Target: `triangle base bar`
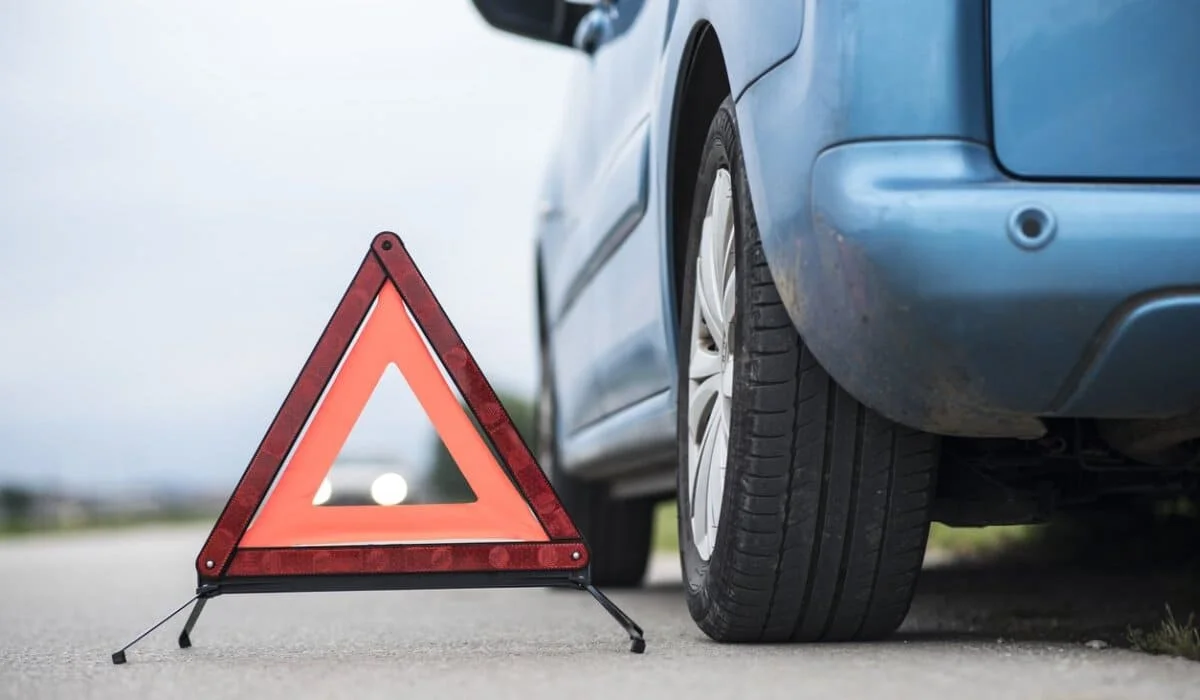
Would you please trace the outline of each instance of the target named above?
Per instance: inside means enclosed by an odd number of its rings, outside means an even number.
[[[629,635],[631,653],[643,654],[646,646],[642,628],[590,582],[590,569],[572,571],[512,571],[413,573],[396,574],[304,575],[230,578],[201,584],[193,598],[111,656],[113,663],[119,665],[127,662],[126,651],[193,603],[195,604],[177,640],[183,650],[192,646],[191,634],[208,601],[220,595],[272,593],[341,592],[359,591],[527,588],[571,588],[589,593]]]

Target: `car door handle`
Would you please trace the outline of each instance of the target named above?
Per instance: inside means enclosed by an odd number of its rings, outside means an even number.
[[[595,7],[584,16],[577,27],[573,39],[573,45],[578,49],[589,55],[593,55],[600,46],[612,38],[615,19],[617,15],[615,0],[600,0]]]

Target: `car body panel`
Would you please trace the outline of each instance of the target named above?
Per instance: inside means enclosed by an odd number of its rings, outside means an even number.
[[[808,4],[805,33],[796,54],[751,85],[738,102],[738,115],[749,180],[764,246],[776,272],[797,266],[799,233],[811,219],[809,198],[811,167],[820,151],[841,142],[887,138],[964,138],[987,143],[987,94],[981,76],[985,66],[983,42],[985,7],[983,0],[908,0],[902,4],[883,0],[830,0]],[[910,40],[914,34],[921,36],[920,43]]]
[[[991,73],[994,132],[997,157],[1006,170],[1022,177],[1112,179],[1200,179],[1200,82],[1193,71],[1200,63],[1200,3],[1193,0],[992,0],[990,7]]]
[[[670,207],[671,147],[680,83],[700,31],[713,31],[720,43],[736,107],[747,175],[766,257],[787,311],[818,359],[850,393],[885,415],[910,426],[949,435],[1035,438],[1047,416],[1144,417],[1171,415],[1200,402],[1200,381],[1187,371],[1187,349],[1200,339],[1200,324],[1190,323],[1200,307],[1200,190],[1186,184],[1041,182],[1015,176],[993,150],[991,75],[1012,91],[1022,75],[993,60],[992,30],[1016,36],[1018,24],[989,27],[989,0],[787,0],[747,3],[689,0],[660,3],[619,1],[625,20],[614,40],[579,61],[560,140],[547,177],[538,251],[563,467],[582,476],[600,478],[674,466],[676,367]],[[1080,141],[1069,146],[1076,160],[1040,162],[1045,172],[1089,162],[1118,177],[1121,148],[1087,162]],[[1000,130],[1055,128],[1061,115],[1012,114]],[[1097,34],[1074,33],[1080,49],[1099,51]],[[1022,234],[1026,214],[1042,217],[1038,236]],[[1101,76],[1077,77],[1080,85],[1098,85]],[[1135,134],[1150,152],[1154,135]],[[1120,130],[1111,125],[1100,130],[1114,139]]]
[[[630,239],[645,217],[648,200],[648,131],[645,123],[654,79],[648,72],[635,70],[641,56],[657,53],[667,15],[662,4],[640,0],[624,1],[611,38],[591,56],[579,52],[560,143],[544,194],[543,217],[538,237],[538,255],[543,283],[543,310],[553,356],[559,435],[565,436],[604,417],[624,389],[605,382],[616,393],[596,395],[599,374],[630,335],[625,329],[661,323],[656,310],[621,302],[624,289],[610,285],[613,269],[628,260]],[[616,335],[610,330],[609,306],[613,303],[632,312]]]

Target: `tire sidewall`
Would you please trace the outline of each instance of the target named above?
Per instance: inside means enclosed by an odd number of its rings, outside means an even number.
[[[740,383],[745,364],[742,315],[739,310],[745,306],[744,283],[740,278],[744,265],[745,216],[743,203],[745,194],[743,162],[732,103],[727,100],[718,110],[706,139],[694,193],[692,210],[689,221],[678,329],[677,368],[677,431],[678,439],[677,498],[680,557],[689,610],[696,620],[707,615],[720,580],[725,557],[721,554],[730,546],[730,520],[737,470],[734,447],[738,437],[737,416],[744,398]],[[725,481],[716,540],[708,561],[702,559],[695,544],[690,521],[688,461],[688,380],[697,263],[702,227],[715,178],[721,168],[730,172],[732,184],[732,202],[735,225],[735,268],[739,276],[735,313],[730,329],[734,368],[732,406]]]

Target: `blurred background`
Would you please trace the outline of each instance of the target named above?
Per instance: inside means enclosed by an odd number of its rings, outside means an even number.
[[[399,232],[474,355],[527,435],[536,366],[533,319],[532,233],[543,166],[560,123],[568,71],[581,54],[526,42],[489,30],[467,0],[294,0],[286,4],[141,0],[0,2],[0,339],[0,527],[10,531],[213,515],[224,504],[377,231]],[[382,383],[321,494],[329,502],[461,497],[461,479],[399,375],[397,388]]]

